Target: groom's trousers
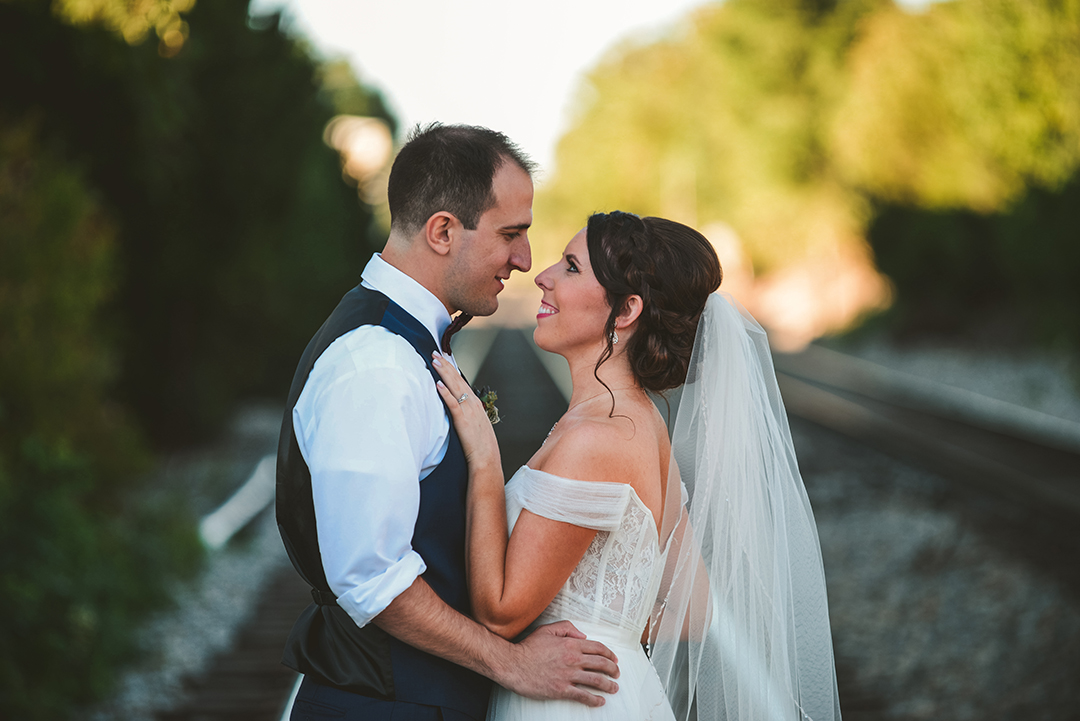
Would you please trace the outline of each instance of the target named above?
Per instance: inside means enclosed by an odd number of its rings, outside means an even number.
[[[318,684],[305,677],[295,700],[289,721],[327,721],[332,718],[338,721],[484,721],[454,710],[435,706],[380,700]]]

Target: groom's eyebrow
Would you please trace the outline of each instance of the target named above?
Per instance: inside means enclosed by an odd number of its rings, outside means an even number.
[[[524,223],[520,224],[508,226],[504,226],[500,228],[500,232],[513,231],[520,231],[527,230],[531,227],[531,223]]]

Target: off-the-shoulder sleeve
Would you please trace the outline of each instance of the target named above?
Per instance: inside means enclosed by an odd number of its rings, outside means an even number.
[[[524,467],[513,478],[513,487],[507,490],[515,494],[522,507],[539,516],[591,529],[610,531],[618,528],[623,518],[630,495],[631,487],[626,483],[584,481],[565,478]]]

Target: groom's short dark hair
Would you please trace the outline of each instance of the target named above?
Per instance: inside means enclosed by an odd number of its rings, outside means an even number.
[[[506,162],[513,162],[531,176],[536,166],[521,149],[503,134],[483,127],[464,125],[446,125],[437,122],[415,127],[394,161],[388,182],[388,199],[392,227],[410,235],[416,233],[433,214],[442,211],[451,213],[469,230],[475,229],[480,216],[496,203],[492,186],[495,173]]]

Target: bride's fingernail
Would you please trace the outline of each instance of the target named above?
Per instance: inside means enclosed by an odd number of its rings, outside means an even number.
[[[437,386],[441,388],[445,388],[445,386],[441,380],[440,380],[438,381],[437,382]]]
[[[437,359],[439,358],[433,358],[432,361],[432,365],[437,367],[441,367],[441,362]]]

